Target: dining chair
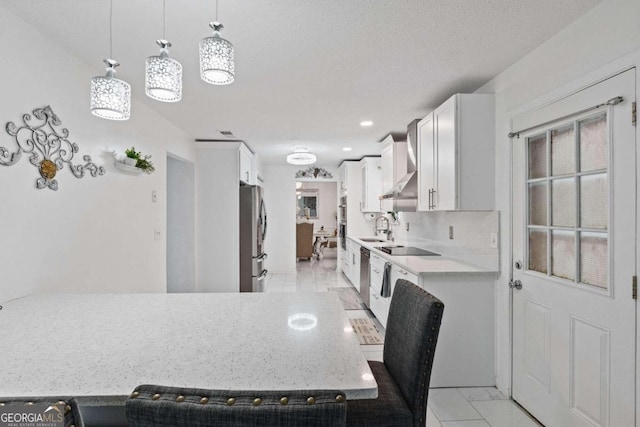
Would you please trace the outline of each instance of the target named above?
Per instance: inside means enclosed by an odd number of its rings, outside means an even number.
[[[64,427],[84,427],[85,425],[77,403],[75,399],[71,398],[40,397],[38,398],[25,398],[11,399],[0,401],[0,406],[6,409],[12,406],[18,408],[22,406],[45,405],[52,408],[46,408],[44,412],[50,412],[55,415],[61,414],[64,420]],[[56,420],[57,416],[52,419]],[[21,423],[15,423],[18,425]]]
[[[314,223],[303,222],[296,224],[296,259],[305,258],[311,259],[314,254],[314,242],[313,235]]]
[[[383,353],[383,362],[368,361],[378,385],[378,397],[374,399],[351,400],[347,401],[347,426],[356,427],[370,427],[374,426],[397,427],[403,426],[424,427],[426,422],[426,410],[431,372],[444,306],[440,300],[409,281],[399,279],[396,283],[389,310]]]
[[[221,426],[345,426],[346,418],[346,400],[343,392],[330,390],[286,391],[243,391],[213,390],[146,385],[139,385],[127,400],[125,406],[129,427],[198,427]]]

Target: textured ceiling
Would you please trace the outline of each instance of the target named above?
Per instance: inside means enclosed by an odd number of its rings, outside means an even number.
[[[211,34],[207,24],[215,18],[214,0],[167,0],[166,38],[174,44],[170,54],[184,65],[183,100],[177,104],[163,104],[144,97],[144,59],[159,52],[154,42],[162,36],[162,2],[158,0],[114,0],[113,57],[121,63],[119,76],[133,85],[134,97],[133,111],[143,101],[195,138],[220,139],[219,130],[230,130],[259,154],[266,164],[284,163],[285,155],[302,144],[317,154],[319,165],[336,165],[348,154],[349,159],[379,153],[378,141],[391,132],[403,132],[412,119],[421,117],[455,92],[472,92],[600,2],[596,0],[230,0],[220,0],[219,20],[226,26],[223,34],[236,48],[236,81],[230,86],[211,86],[200,80],[198,73],[198,40]],[[108,24],[109,2],[102,0],[0,0],[1,4],[96,68],[96,74],[103,74],[102,59],[108,57]],[[360,120],[371,119],[375,126],[361,129]],[[340,150],[346,145],[354,148],[349,154]]]

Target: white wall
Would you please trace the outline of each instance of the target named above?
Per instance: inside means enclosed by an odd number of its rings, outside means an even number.
[[[270,273],[292,273],[296,271],[295,245],[296,203],[295,185],[296,181],[308,182],[337,180],[339,177],[337,168],[321,166],[334,176],[330,180],[296,179],[295,175],[297,171],[306,168],[297,166],[291,166],[265,165],[263,169],[265,180],[264,184],[266,209],[267,207],[269,225],[267,237],[265,243],[265,249],[268,255],[266,266]],[[337,207],[337,194],[336,196],[336,209]]]
[[[485,85],[477,92],[496,93],[496,207],[501,213],[501,275],[496,282],[497,327],[496,331],[497,345],[496,359],[498,387],[505,392],[510,389],[510,351],[509,330],[510,312],[508,283],[510,272],[510,238],[509,229],[510,207],[510,141],[506,136],[510,129],[510,121],[513,116],[540,105],[605,76],[619,66],[615,65],[607,70],[598,69],[640,49],[640,0],[605,0],[600,4]],[[634,59],[622,59],[619,65],[639,62],[637,53]]]
[[[196,242],[196,287],[199,292],[239,292],[239,151],[239,142],[197,142],[196,180],[196,227],[197,231]]]
[[[314,222],[314,231],[319,230],[322,226],[327,231],[334,231],[337,226],[337,221],[336,217],[337,213],[337,181],[332,182],[303,182],[300,190],[318,190],[318,204],[319,210],[317,219],[310,218],[310,222]]]
[[[0,38],[3,42],[3,65],[0,69],[0,122],[14,121],[20,125],[22,116],[36,108],[50,105],[69,131],[71,140],[79,145],[80,152],[74,157],[82,164],[82,155],[91,155],[95,162],[106,167],[107,173],[103,177],[77,179],[66,168],[58,172],[59,190],[55,192],[48,189],[38,190],[34,186],[39,171],[24,157],[14,166],[0,166],[0,272],[0,302],[36,291],[103,292],[164,292],[166,288],[166,247],[165,240],[166,218],[166,155],[168,151],[187,159],[194,159],[194,145],[184,133],[134,98],[131,120],[124,122],[107,121],[92,116],[89,111],[89,86],[91,76],[105,73],[98,67],[90,67],[0,6]],[[113,165],[112,150],[121,152],[132,145],[153,157],[156,168],[154,175],[131,176],[116,170]],[[13,138],[1,130],[0,145],[12,150],[16,147]],[[154,241],[154,227],[160,228],[162,233],[160,241]],[[151,203],[151,190],[158,190],[158,202]],[[134,96],[143,96],[143,88],[133,87]],[[102,57],[96,56],[96,65]]]
[[[167,155],[167,269],[167,292],[196,292],[195,279],[195,163]]]

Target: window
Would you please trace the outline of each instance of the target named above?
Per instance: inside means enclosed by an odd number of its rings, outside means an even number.
[[[526,138],[527,148],[527,211],[528,270],[537,272],[569,281],[608,289],[609,204],[608,163],[609,155],[607,113],[599,113],[534,135]]]

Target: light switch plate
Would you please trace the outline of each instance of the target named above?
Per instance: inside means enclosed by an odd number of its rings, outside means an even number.
[[[161,240],[161,229],[159,227],[155,227],[154,230],[154,240],[158,241]]]
[[[155,203],[157,202],[157,192],[156,190],[152,190],[152,196],[151,200],[154,204]]]
[[[493,248],[497,248],[498,246],[498,242],[497,233],[490,233],[490,247]]]

